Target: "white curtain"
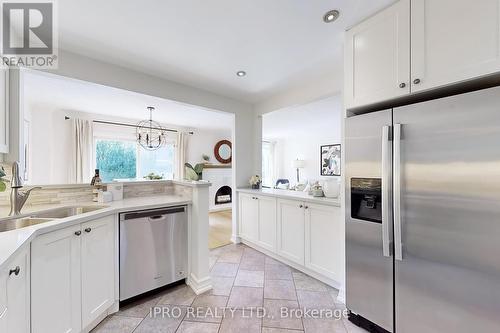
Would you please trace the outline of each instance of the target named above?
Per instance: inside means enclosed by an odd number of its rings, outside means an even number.
[[[187,142],[188,138],[188,134],[179,131],[177,136],[176,151],[176,158],[175,163],[176,161],[175,179],[178,180],[183,180],[185,176],[185,169],[184,165],[186,161]]]
[[[72,119],[72,130],[73,136],[72,145],[72,165],[70,179],[70,183],[90,183],[93,173],[93,122],[90,120],[76,119]]]

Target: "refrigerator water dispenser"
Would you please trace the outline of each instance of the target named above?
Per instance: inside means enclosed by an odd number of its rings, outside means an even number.
[[[355,219],[378,223],[382,223],[382,206],[381,202],[382,198],[381,183],[381,178],[351,178],[351,217]]]

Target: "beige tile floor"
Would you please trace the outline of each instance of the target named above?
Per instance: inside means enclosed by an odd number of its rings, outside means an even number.
[[[304,308],[315,309],[345,309],[344,305],[336,302],[338,291],[294,269],[244,245],[231,244],[210,251],[210,262],[213,290],[201,295],[196,296],[189,287],[182,285],[141,300],[122,308],[119,312],[105,319],[93,332],[98,333],[188,333],[224,333],[228,332],[243,333],[319,333],[336,332],[351,333],[366,332],[344,319],[322,318],[317,319],[294,317],[284,318],[279,314],[282,308],[291,310]],[[150,313],[156,310],[171,314],[170,316],[151,316]],[[251,312],[250,307],[263,307],[258,311]],[[264,316],[256,314],[266,311]],[[228,310],[222,315],[224,308]],[[193,312],[193,308],[200,312]]]

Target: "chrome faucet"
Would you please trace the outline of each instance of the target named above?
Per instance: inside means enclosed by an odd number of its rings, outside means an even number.
[[[10,211],[9,216],[15,216],[21,214],[21,210],[28,198],[31,192],[36,189],[41,189],[41,187],[35,187],[22,192],[18,190],[23,187],[23,183],[19,171],[19,162],[14,162],[12,166],[12,175],[11,190],[10,201],[11,207]]]

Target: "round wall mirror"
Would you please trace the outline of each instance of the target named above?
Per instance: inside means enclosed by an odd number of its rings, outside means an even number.
[[[215,157],[220,163],[225,164],[231,163],[232,157],[232,149],[231,142],[227,140],[221,140],[215,145],[214,152]]]

